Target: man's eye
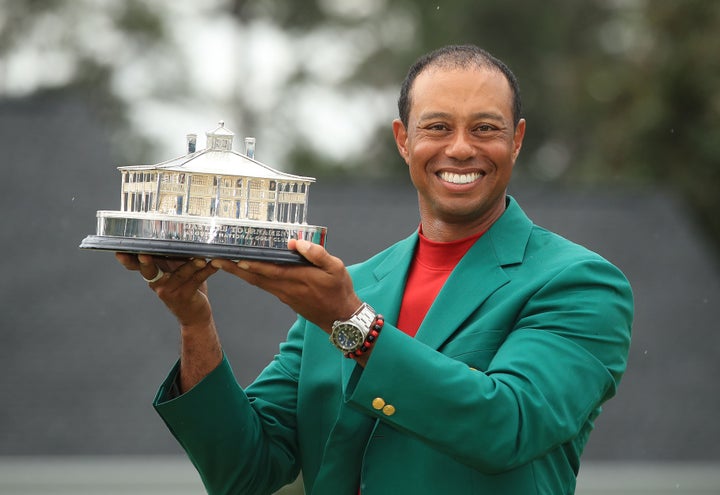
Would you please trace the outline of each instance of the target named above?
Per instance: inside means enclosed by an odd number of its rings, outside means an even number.
[[[444,131],[448,129],[448,127],[444,124],[439,123],[435,124],[432,124],[428,126],[427,127],[428,130],[437,131]]]
[[[476,127],[476,130],[480,132],[490,132],[496,129],[495,128],[495,127],[489,124],[483,124]]]

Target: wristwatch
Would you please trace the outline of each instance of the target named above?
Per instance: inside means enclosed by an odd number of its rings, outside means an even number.
[[[339,349],[345,353],[351,353],[356,351],[361,348],[368,334],[377,315],[374,309],[366,303],[363,303],[353,314],[348,320],[340,321],[335,321],[332,326],[332,331],[330,335],[330,341]]]

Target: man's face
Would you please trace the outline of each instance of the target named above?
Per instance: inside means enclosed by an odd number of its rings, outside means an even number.
[[[418,192],[421,217],[424,230],[435,227],[460,233],[466,229],[468,235],[487,228],[503,213],[505,206],[505,192],[524,137],[525,123],[522,119],[516,127],[513,123],[512,110],[512,93],[508,82],[500,72],[482,68],[454,69],[430,67],[417,76],[410,93],[411,103],[407,129],[398,119],[392,123],[398,149],[408,165],[411,179]]]

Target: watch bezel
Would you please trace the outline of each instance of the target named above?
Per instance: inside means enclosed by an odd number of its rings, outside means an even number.
[[[331,337],[333,344],[338,348],[346,352],[353,351],[361,347],[365,339],[366,335],[360,328],[353,324],[348,322],[342,322],[334,328]],[[345,335],[345,341],[354,341],[353,345],[346,345],[341,342],[341,337]]]

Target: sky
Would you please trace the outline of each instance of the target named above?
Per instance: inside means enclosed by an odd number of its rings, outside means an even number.
[[[257,159],[278,169],[288,169],[287,153],[300,139],[312,149],[331,160],[340,162],[363,151],[378,126],[389,126],[395,115],[396,88],[374,89],[347,81],[357,66],[382,40],[366,29],[346,29],[341,33],[331,25],[302,34],[286,32],[266,18],[241,24],[222,8],[226,0],[191,1],[187,0],[157,0],[146,5],[161,14],[168,37],[165,43],[149,45],[144,39],[131,39],[115,25],[119,4],[110,0],[73,0],[59,12],[45,11],[30,22],[13,50],[0,60],[0,97],[23,97],[39,89],[61,87],[76,76],[84,57],[113,67],[110,84],[113,92],[127,105],[129,120],[136,131],[154,143],[158,154],[147,161],[160,161],[184,154],[186,133],[198,133],[198,147],[204,147],[205,132],[215,128],[221,119],[236,136],[236,151],[244,136],[257,137]],[[346,16],[367,16],[371,11],[382,7],[383,1],[361,2],[350,0],[331,2],[326,7]],[[393,23],[392,36],[411,42],[412,30],[399,18]],[[299,71],[306,75],[301,83],[287,84]],[[0,30],[11,21],[0,8]],[[248,108],[252,114],[251,120],[239,114],[237,108]]]

